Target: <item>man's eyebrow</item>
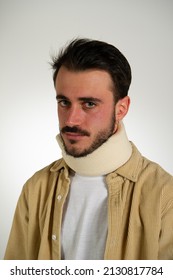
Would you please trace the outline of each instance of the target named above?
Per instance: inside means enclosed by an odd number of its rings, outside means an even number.
[[[101,99],[92,97],[79,97],[78,100],[84,102],[95,102],[100,103],[103,101]],[[57,100],[60,100],[61,99],[70,101],[70,99],[62,94],[57,94],[56,97]]]
[[[101,99],[92,97],[79,97],[78,99],[79,101],[88,102],[97,102],[101,103],[103,101]]]
[[[63,99],[68,100],[70,99],[68,98],[62,94],[57,94],[56,97],[57,100],[61,99],[65,100]]]

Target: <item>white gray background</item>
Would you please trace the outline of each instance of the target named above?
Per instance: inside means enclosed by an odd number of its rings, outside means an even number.
[[[57,53],[59,48],[74,37],[87,37],[106,41],[115,45],[125,54],[131,64],[133,75],[133,80],[129,94],[131,98],[131,108],[125,120],[126,127],[129,137],[137,146],[142,153],[150,159],[158,162],[165,169],[173,175],[173,167],[172,163],[173,153],[172,145],[173,141],[172,108],[173,96],[173,0],[72,0],[0,0],[0,117],[1,123],[0,137],[1,141],[0,150],[1,163],[0,174],[0,196],[1,200],[0,207],[0,259],[3,256],[16,204],[23,185],[28,178],[37,170],[47,165],[61,156],[59,148],[55,140],[55,136],[58,132],[58,123],[56,113],[55,93],[52,81],[52,72],[49,65],[50,54]]]

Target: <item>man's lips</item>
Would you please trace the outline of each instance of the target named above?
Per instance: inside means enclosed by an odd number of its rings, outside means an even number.
[[[75,140],[79,140],[83,138],[83,137],[87,137],[85,135],[78,133],[67,132],[62,134],[68,139]]]

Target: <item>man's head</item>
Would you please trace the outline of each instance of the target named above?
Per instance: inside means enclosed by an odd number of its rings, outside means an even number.
[[[65,49],[61,51],[58,57],[53,59],[52,66],[54,70],[53,78],[57,96],[58,104],[58,111],[60,130],[61,134],[67,153],[73,156],[78,157],[84,156],[92,152],[106,141],[117,129],[117,124],[126,114],[128,110],[130,101],[127,96],[129,87],[131,82],[131,70],[128,62],[118,49],[111,45],[103,42],[85,39],[79,39],[71,42]]]

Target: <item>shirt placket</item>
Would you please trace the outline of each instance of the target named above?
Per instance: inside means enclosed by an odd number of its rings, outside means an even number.
[[[108,192],[108,232],[105,251],[104,259],[117,259],[117,255],[118,241],[120,233],[121,223],[121,215],[122,217],[121,208],[121,196],[122,178],[116,174],[111,174],[107,176]]]
[[[57,188],[55,196],[55,201],[53,219],[52,238],[52,258],[55,259],[61,259],[61,228],[62,224],[63,208],[69,189],[69,185],[70,183],[69,179],[66,175],[64,169],[62,169],[59,176]]]

